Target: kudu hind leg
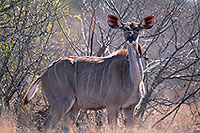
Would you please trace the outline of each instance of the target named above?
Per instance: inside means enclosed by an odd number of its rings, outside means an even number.
[[[45,130],[49,129],[53,129],[60,119],[68,113],[72,108],[75,102],[75,98],[73,98],[70,103],[66,101],[66,102],[62,100],[51,106],[51,110],[46,121],[44,125]]]
[[[77,117],[80,109],[74,108],[74,107],[70,110],[71,111],[67,113],[64,117],[63,121],[62,122],[62,126],[61,124],[62,128],[61,126],[62,130],[62,131],[67,132],[71,131],[69,129],[70,126],[71,128],[73,124],[76,123]]]
[[[53,106],[53,108],[52,106],[49,114],[44,124],[44,130],[47,131],[49,129],[53,129],[60,119],[61,119],[63,111],[62,107],[57,106]]]

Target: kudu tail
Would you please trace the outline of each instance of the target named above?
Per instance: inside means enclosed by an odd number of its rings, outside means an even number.
[[[41,77],[40,77],[36,79],[32,84],[28,90],[25,96],[24,95],[23,103],[22,101],[23,106],[26,106],[27,105],[29,100],[34,96],[37,91],[38,90],[36,86],[37,86],[37,84],[41,81]]]

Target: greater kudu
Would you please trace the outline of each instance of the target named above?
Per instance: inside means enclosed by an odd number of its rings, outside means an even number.
[[[136,23],[130,22],[124,23],[117,17],[112,15],[108,15],[108,25],[112,28],[122,29],[128,49],[126,50],[119,50],[107,57],[99,58],[101,57],[68,57],[58,60],[48,67],[44,73],[32,83],[24,98],[23,104],[26,105],[30,99],[35,95],[37,85],[41,80],[43,90],[46,97],[51,108],[47,119],[44,125],[45,129],[53,128],[62,117],[63,119],[63,127],[66,128],[70,119],[74,123],[80,109],[87,110],[91,109],[96,110],[106,108],[108,112],[108,119],[109,123],[113,122],[117,123],[118,111],[123,110],[125,121],[125,125],[131,126],[133,122],[133,112],[135,107],[139,102],[145,91],[143,83],[143,70],[140,57],[141,57],[141,52],[140,47],[138,44],[138,35],[140,30],[145,29],[150,29],[153,25],[154,16],[147,16],[141,23]]]

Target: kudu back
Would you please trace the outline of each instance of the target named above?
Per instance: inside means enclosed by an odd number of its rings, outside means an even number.
[[[110,123],[114,122],[116,125],[119,110],[123,110],[125,125],[128,126],[132,126],[133,122],[133,114],[135,106],[138,104],[145,91],[143,83],[143,70],[141,62],[141,51],[137,41],[140,30],[145,29],[150,29],[153,25],[154,16],[147,16],[141,23],[136,23],[130,22],[124,23],[117,17],[113,15],[108,15],[108,23],[111,28],[120,29],[124,32],[124,38],[127,43],[127,50],[123,49],[118,51],[107,57],[68,57],[60,59],[47,68],[43,74],[33,82],[26,94],[23,101],[24,106],[34,95],[37,90],[37,85],[40,81],[42,84],[42,88],[50,106],[50,112],[44,125],[45,130],[52,128],[56,125],[61,118],[63,118],[62,126],[63,130],[68,130],[69,124],[73,124],[76,120],[77,115],[80,109],[87,110],[96,110],[106,108],[108,112],[108,122]]]

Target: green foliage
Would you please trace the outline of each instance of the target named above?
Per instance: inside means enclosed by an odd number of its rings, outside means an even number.
[[[23,94],[18,92],[24,92],[25,86],[28,80],[32,74],[33,78],[36,74],[40,74],[48,64],[50,62],[46,62],[47,57],[45,56],[47,49],[47,44],[51,35],[52,35],[52,30],[54,25],[54,21],[56,17],[58,5],[59,4],[57,0],[49,2],[50,1],[32,0],[15,0],[11,1],[8,0],[0,2],[0,49],[0,96],[4,96],[2,99],[6,106],[12,106],[9,104],[11,99],[14,100],[11,102],[19,104],[21,100]]]

